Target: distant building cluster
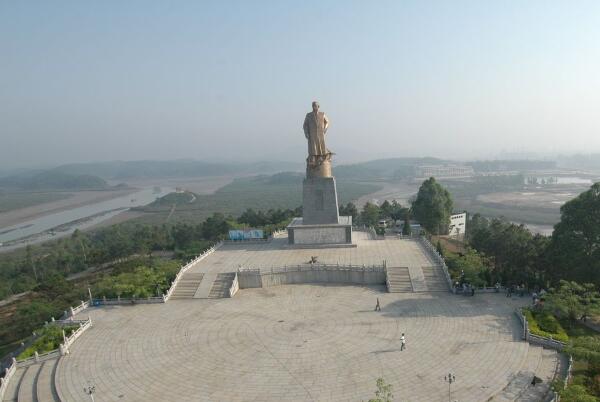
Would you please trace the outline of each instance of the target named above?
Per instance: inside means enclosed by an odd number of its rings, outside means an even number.
[[[474,169],[470,166],[466,165],[450,164],[445,164],[443,165],[424,165],[416,167],[415,172],[416,177],[423,178],[435,177],[436,178],[463,177],[470,177],[474,175]]]

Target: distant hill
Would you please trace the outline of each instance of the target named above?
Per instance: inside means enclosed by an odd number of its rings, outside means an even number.
[[[432,157],[412,158],[397,158],[381,159],[360,163],[345,165],[334,167],[334,175],[338,178],[361,179],[371,180],[376,179],[399,179],[413,177],[415,167],[421,165],[451,163],[448,161]]]
[[[194,160],[181,160],[161,161],[144,160],[140,161],[121,161],[90,163],[67,164],[52,169],[51,171],[56,172],[70,174],[74,173],[95,175],[105,179],[119,180],[139,178],[171,178],[227,175],[238,174],[253,174],[272,173],[288,170],[300,170],[304,167],[302,163],[294,163],[274,161],[270,162],[235,163],[217,163]]]
[[[13,188],[25,190],[54,190],[58,189],[65,190],[99,189],[107,187],[106,181],[97,176],[86,174],[69,174],[52,171],[45,171],[45,172],[30,174],[23,174],[6,177],[0,179],[0,187],[9,188]]]

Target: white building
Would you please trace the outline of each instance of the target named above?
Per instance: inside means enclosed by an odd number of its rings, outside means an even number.
[[[415,176],[418,178],[424,178],[435,177],[436,179],[443,178],[458,178],[471,177],[474,175],[474,171],[472,167],[467,165],[449,164],[443,165],[424,165],[418,166],[415,170]]]
[[[450,223],[448,232],[449,236],[464,236],[466,229],[466,212],[462,212],[464,213],[452,214],[450,217]]]

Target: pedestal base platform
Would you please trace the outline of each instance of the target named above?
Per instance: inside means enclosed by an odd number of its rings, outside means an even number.
[[[356,247],[352,242],[352,216],[340,216],[338,223],[320,224],[303,224],[303,218],[294,218],[287,228],[289,245],[293,246],[304,247]]]
[[[303,218],[297,218],[304,220],[299,224],[310,225],[335,225],[340,223],[338,209],[337,192],[335,178],[331,177],[312,177],[306,178],[303,182]]]

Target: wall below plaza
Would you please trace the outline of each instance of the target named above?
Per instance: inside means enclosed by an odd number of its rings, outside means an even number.
[[[316,265],[307,265],[295,266],[265,270],[239,270],[238,277],[240,289],[249,288],[255,288],[294,284],[319,283],[366,285],[384,285],[386,282],[386,272],[385,267],[381,266],[364,267],[358,266]]]

